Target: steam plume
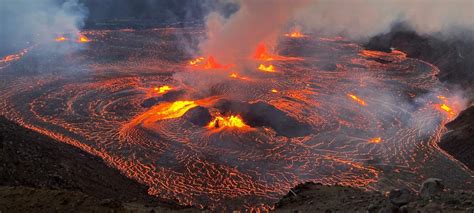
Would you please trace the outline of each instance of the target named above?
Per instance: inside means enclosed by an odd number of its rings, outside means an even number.
[[[20,48],[24,48],[24,46],[31,42],[35,43],[50,42],[59,34],[64,33],[77,33],[82,25],[87,13],[86,9],[76,0],[68,0],[64,1],[52,0],[37,0],[33,1],[25,0],[1,0],[0,19],[1,25],[0,36],[2,40],[0,47],[2,53],[15,51]]]
[[[421,34],[428,34],[440,32],[450,33],[457,28],[461,28],[474,29],[474,17],[472,10],[474,7],[474,1],[468,0],[454,0],[450,1],[436,0],[390,0],[386,1],[370,0],[353,0],[349,1],[341,0],[318,0],[308,5],[301,11],[296,16],[297,21],[303,25],[306,29],[316,31],[325,34],[340,34],[357,39],[364,39],[377,34],[389,31],[392,24],[396,22],[405,22],[412,26],[415,31]]]
[[[220,60],[227,61],[231,61],[237,57],[248,57],[260,41],[274,41],[277,35],[281,32],[281,28],[286,25],[296,11],[309,2],[305,0],[257,1],[245,0],[237,1],[241,8],[227,19],[217,13],[212,13],[208,16],[207,21],[208,35],[209,39],[200,45],[204,55],[216,55]]]

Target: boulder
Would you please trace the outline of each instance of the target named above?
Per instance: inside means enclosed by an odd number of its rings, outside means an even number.
[[[407,204],[412,201],[413,197],[411,191],[405,188],[401,188],[403,189],[395,189],[390,191],[388,196],[391,203],[399,207]]]
[[[198,106],[187,111],[183,116],[184,119],[187,120],[195,125],[200,126],[206,126],[212,119],[212,117],[208,109],[204,107]]]
[[[438,194],[444,191],[444,186],[441,179],[433,178],[429,178],[423,182],[419,192],[421,197],[425,199],[429,199]]]

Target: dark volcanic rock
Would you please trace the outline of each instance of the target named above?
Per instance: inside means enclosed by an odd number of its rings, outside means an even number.
[[[453,156],[457,159],[462,162],[472,170],[474,170],[474,110],[474,106],[472,106],[460,113],[457,118],[446,125],[449,131],[441,138],[439,145],[441,148]]]
[[[444,186],[441,179],[433,178],[429,178],[423,182],[419,192],[421,197],[427,199],[429,199],[437,195],[438,195],[444,191]]]
[[[408,189],[404,188],[400,189],[395,189],[390,191],[388,196],[391,202],[392,203],[397,206],[401,206],[407,204],[413,199],[413,195],[412,194]]]
[[[180,98],[185,94],[185,91],[181,90],[177,90],[175,91],[170,91],[162,95],[163,96],[149,98],[143,101],[141,105],[141,106],[145,108],[149,108],[161,102],[172,102],[176,101]]]
[[[148,195],[147,190],[148,187],[126,177],[117,170],[108,166],[101,158],[97,157],[70,145],[57,141],[28,129],[22,127],[4,118],[0,117],[0,186],[24,186],[36,188],[55,189],[73,191],[77,191],[98,199],[111,199],[123,202],[127,202],[131,201],[145,203],[152,205],[173,206]]]
[[[208,109],[204,107],[198,106],[199,107],[195,107],[187,111],[182,117],[183,118],[189,121],[195,125],[200,126],[206,126],[212,119],[212,117]]]
[[[474,193],[472,190],[468,191],[451,191],[447,190],[432,197],[428,200],[417,196],[412,195],[409,191],[401,190],[392,190],[387,197],[386,193],[375,191],[369,191],[356,188],[341,186],[332,186],[313,183],[305,183],[296,186],[275,204],[275,212],[366,212],[370,213],[385,212],[403,213],[420,212],[451,212],[462,213],[473,207],[471,200],[474,198]],[[398,203],[405,203],[401,206],[393,204],[394,200]]]
[[[302,212],[358,212],[353,209],[357,208],[359,212],[366,212],[368,208],[372,212],[377,212],[382,207],[381,205],[385,198],[381,193],[373,191],[365,191],[361,189],[341,186],[331,186],[307,182],[309,183],[300,184],[294,187],[288,194],[281,198],[279,202],[275,204],[275,212],[294,212],[298,210]]]
[[[309,124],[304,123],[300,122],[296,119],[290,116],[286,113],[282,111],[271,105],[264,102],[259,102],[251,104],[243,102],[227,100],[221,100],[216,103],[215,107],[218,108],[223,115],[230,114],[239,114],[244,120],[248,125],[255,127],[264,126],[272,128],[279,135],[290,137],[299,137],[309,135],[311,132],[311,128]]]
[[[319,69],[327,71],[333,71],[337,70],[337,65],[333,63],[322,63],[324,64],[319,64],[317,65]]]
[[[407,53],[408,57],[420,59],[433,64],[440,69],[439,79],[442,81],[456,84],[468,89],[472,89],[472,82],[474,82],[474,72],[471,71],[474,69],[474,31],[460,31],[456,34],[449,37],[441,35],[420,35],[413,31],[409,26],[402,24],[398,24],[393,27],[389,33],[382,34],[372,37],[365,46],[368,49],[390,52],[392,47]]]

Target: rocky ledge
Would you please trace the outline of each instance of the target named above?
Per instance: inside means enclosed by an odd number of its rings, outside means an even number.
[[[57,141],[21,126],[4,118],[0,117],[0,212],[70,212],[74,211],[99,212],[121,211],[148,212],[152,210],[160,212],[178,211],[191,212],[198,211],[194,209],[181,207],[172,201],[165,201],[148,195],[146,186],[124,176],[117,170],[108,166],[101,158],[92,155],[77,148]]]
[[[405,188],[399,189],[394,189],[387,193],[376,191],[365,191],[360,189],[342,186],[329,186],[312,183],[301,184],[295,187],[276,204],[275,212],[289,212],[293,213],[314,212],[334,213],[339,212],[382,213],[418,213],[449,212],[465,212],[474,213],[474,193],[472,190],[468,191],[453,191],[445,189],[442,180],[434,178],[430,178],[422,183],[419,191],[413,191]]]
[[[457,159],[465,164],[469,168],[474,171],[474,106],[472,106],[460,113],[458,117],[446,125],[448,132],[444,134],[440,141],[439,146],[444,150]]]

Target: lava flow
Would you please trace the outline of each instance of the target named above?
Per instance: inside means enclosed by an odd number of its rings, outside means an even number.
[[[438,104],[436,104],[437,108],[441,111],[443,111],[448,114],[449,117],[452,118],[457,114],[451,105],[456,103],[450,103],[448,99],[444,96],[440,95],[441,96],[437,96],[439,100],[441,100],[442,103]]]
[[[77,41],[80,43],[86,43],[92,41],[84,35],[81,34],[81,36],[80,34]]]
[[[370,143],[376,143],[377,144],[382,142],[382,139],[379,137],[375,137],[377,138],[372,138],[367,141]]]
[[[215,58],[213,56],[209,56],[207,59],[203,57],[199,57],[195,59],[188,61],[189,65],[202,69],[227,69],[235,65],[230,64],[224,65],[223,65],[217,62]]]
[[[311,181],[326,184],[337,184],[363,188],[385,190],[402,187],[415,188],[427,177],[449,179],[450,189],[473,187],[473,173],[464,166],[438,150],[437,143],[445,130],[444,125],[461,109],[455,100],[437,79],[438,68],[422,60],[412,59],[397,51],[386,53],[365,51],[360,45],[338,38],[284,39],[271,54],[261,43],[253,57],[245,56],[239,69],[220,63],[213,57],[200,57],[189,61],[188,49],[179,49],[185,42],[177,38],[206,33],[196,28],[160,28],[136,30],[91,30],[86,33],[93,40],[70,57],[59,54],[29,54],[25,58],[26,51],[5,58],[0,62],[11,61],[0,71],[0,115],[65,143],[73,145],[102,158],[122,173],[147,186],[150,195],[219,212],[261,210],[268,210],[296,184]],[[38,45],[34,52],[41,52],[52,45]],[[29,57],[43,57],[41,66]],[[263,69],[277,74],[259,72],[260,63]]]
[[[26,48],[15,54],[8,55],[0,59],[0,63],[6,63],[15,61],[19,60],[26,54],[27,54],[30,49],[28,48]]]
[[[157,87],[153,88],[153,89],[156,93],[161,94],[165,93],[173,89],[171,88],[173,87],[167,86],[169,85],[163,85],[165,86]]]
[[[62,36],[55,38],[55,41],[60,42],[65,41],[68,39],[66,37]]]
[[[248,128],[249,126],[245,124],[245,123],[240,116],[236,115],[236,116],[233,115],[225,117],[221,116],[219,116],[215,117],[208,125],[208,128]]]
[[[276,71],[273,65],[271,65],[265,66],[264,64],[260,64],[258,68],[258,70],[260,70],[266,72],[276,72]]]
[[[288,34],[285,34],[285,36],[293,38],[301,38],[308,37],[300,32],[296,31]]]
[[[358,103],[363,106],[366,106],[366,102],[358,97],[352,94],[347,94],[349,97]]]
[[[257,47],[254,54],[253,58],[257,60],[271,61],[275,60],[280,61],[293,60],[304,60],[301,58],[293,57],[289,57],[271,54],[267,51],[267,49],[265,45],[265,43],[259,43]]]

